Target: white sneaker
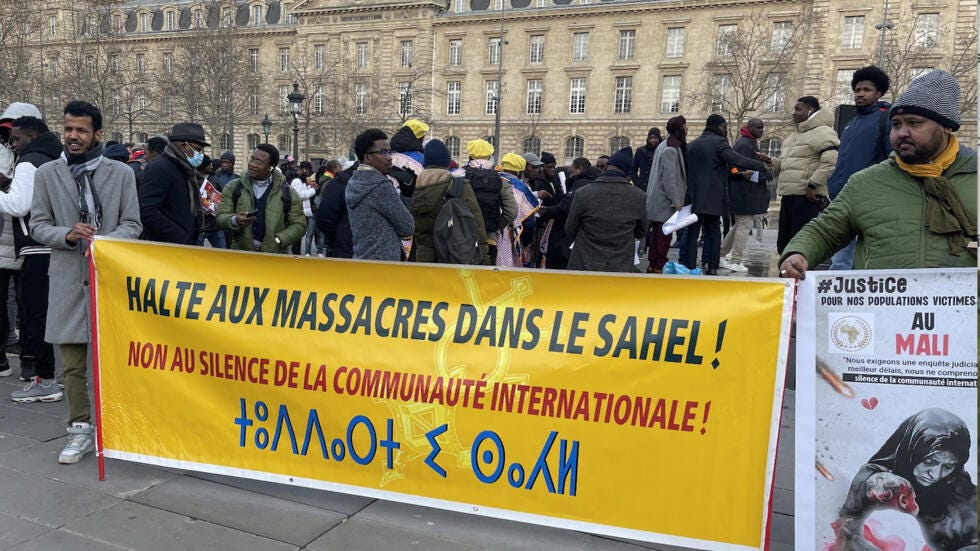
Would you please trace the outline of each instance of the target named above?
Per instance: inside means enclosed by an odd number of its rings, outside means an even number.
[[[732,265],[728,256],[724,256],[726,257],[721,257],[719,260],[719,267],[731,270]]]
[[[749,270],[743,264],[739,263],[728,263],[726,268],[734,272],[741,273],[745,273]]]
[[[84,422],[74,422],[68,429],[69,434],[67,444],[59,456],[59,463],[64,464],[73,464],[78,462],[88,453],[93,451],[95,447],[94,442],[94,431],[90,423]]]

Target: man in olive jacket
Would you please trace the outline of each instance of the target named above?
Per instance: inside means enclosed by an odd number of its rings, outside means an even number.
[[[290,245],[305,236],[307,224],[300,199],[294,190],[286,183],[283,174],[273,168],[279,163],[279,151],[271,144],[259,144],[250,156],[246,175],[227,184],[222,192],[223,198],[216,212],[218,228],[232,231],[233,237],[230,249],[285,254],[290,253]],[[290,194],[289,200],[284,200],[283,193]],[[285,212],[285,203],[289,203],[289,211]]]
[[[889,159],[852,175],[839,195],[821,215],[806,226],[788,243],[780,261],[781,276],[802,279],[809,266],[819,264],[857,236],[854,269],[893,269],[977,266],[977,152],[959,144],[953,132],[960,126],[959,86],[955,78],[945,71],[934,71],[915,80],[893,105],[889,114],[891,122],[890,139],[894,152]]]

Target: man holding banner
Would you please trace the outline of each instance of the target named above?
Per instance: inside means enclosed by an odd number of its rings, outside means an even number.
[[[69,439],[59,457],[59,463],[74,464],[94,448],[94,435],[90,420],[90,406],[87,387],[87,367],[90,343],[88,242],[98,235],[137,239],[142,230],[134,172],[127,165],[103,158],[102,131],[102,114],[96,106],[82,101],[72,101],[64,107],[64,151],[60,158],[39,167],[35,174],[35,191],[32,204],[30,224],[31,236],[40,243],[52,247],[48,276],[50,280],[46,340],[59,345],[64,365],[64,380],[70,413]]]
[[[854,174],[837,197],[821,215],[809,223],[789,242],[780,260],[781,276],[803,279],[809,266],[819,264],[858,236],[854,269],[961,267],[977,266],[977,166],[976,151],[959,144],[954,133],[960,127],[959,84],[948,72],[937,70],[916,79],[894,104],[889,115],[892,124],[890,138],[895,154],[886,161]]]

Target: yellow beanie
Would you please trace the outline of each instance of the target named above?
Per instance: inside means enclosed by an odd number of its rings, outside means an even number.
[[[526,166],[526,162],[523,157],[514,153],[507,153],[502,159],[501,163],[503,170],[508,171],[519,172],[524,170]]]
[[[466,149],[470,158],[477,159],[487,159],[494,153],[494,147],[490,143],[481,139],[469,141],[466,145]]]
[[[416,119],[410,119],[403,124],[403,126],[409,127],[413,133],[416,138],[420,139],[424,136],[429,132],[430,128],[427,124],[420,120]]]

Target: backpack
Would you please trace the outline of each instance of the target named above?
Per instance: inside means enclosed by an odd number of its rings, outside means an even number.
[[[433,240],[437,263],[446,263],[474,265],[481,263],[482,259],[480,248],[479,226],[473,214],[462,197],[465,180],[459,177],[455,177],[444,195],[445,202],[436,215],[434,223]]]
[[[499,174],[492,170],[466,166],[465,171],[466,178],[473,190],[482,213],[487,233],[492,234],[500,229],[499,220],[500,222],[501,206],[500,195],[502,184]]]
[[[283,219],[286,220],[291,209],[291,203],[292,199],[290,191],[292,190],[288,183],[283,182],[281,196],[283,208]],[[233,212],[237,212],[238,202],[242,192],[242,186],[240,180],[232,193],[233,205]]]

